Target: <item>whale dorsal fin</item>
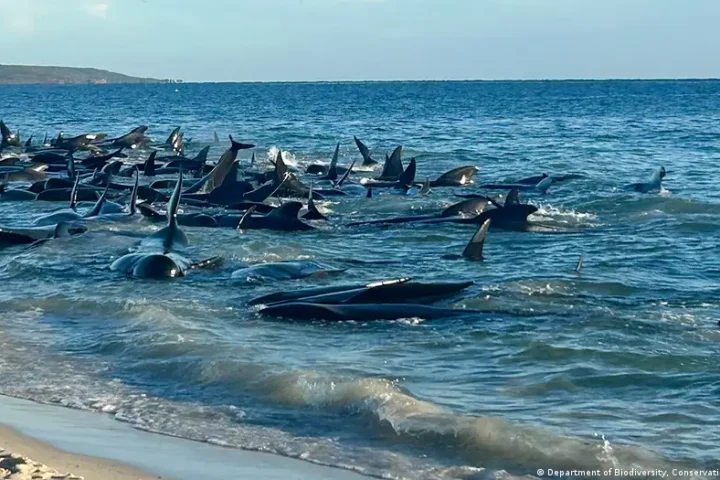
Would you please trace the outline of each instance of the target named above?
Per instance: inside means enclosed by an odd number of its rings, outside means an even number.
[[[165,145],[174,146],[178,137],[179,137],[181,127],[177,126],[179,127],[174,128],[167,139],[165,143]]]
[[[217,131],[214,131],[214,137],[213,135],[214,141],[215,143],[219,143],[220,141]]]
[[[313,198],[314,182],[311,182],[309,187],[308,194],[308,211],[310,211],[313,209],[317,210],[316,209]]]
[[[308,212],[302,217],[311,220],[328,220],[317,208],[314,202],[313,195],[313,191],[314,185],[312,182],[309,189],[308,198],[308,208],[307,206]]]
[[[490,220],[488,219],[480,226],[473,236],[463,252],[462,256],[474,261],[483,261],[483,254],[484,244],[490,224]]]
[[[334,152],[328,171],[327,178],[331,180],[336,180],[338,176],[337,171],[337,165],[339,154],[340,143],[338,143]]]
[[[155,176],[156,172],[155,159],[158,151],[153,151],[145,162],[143,172],[143,176]]]
[[[200,162],[204,165],[207,161],[207,157],[210,149],[210,146],[206,146],[195,156],[193,160]]]
[[[517,188],[512,188],[506,197],[504,204],[504,206],[509,206],[513,205],[521,203],[520,202],[519,193],[519,189]]]
[[[288,173],[288,169],[282,157],[282,152],[278,151],[275,163],[274,179],[274,183],[279,184],[285,180]]]

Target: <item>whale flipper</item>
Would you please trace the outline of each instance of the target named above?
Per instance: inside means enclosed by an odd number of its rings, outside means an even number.
[[[155,222],[166,221],[168,216],[161,214],[155,210],[149,205],[145,203],[141,203],[136,206],[137,210],[139,210],[142,216],[151,220]]]
[[[576,265],[575,272],[580,275],[583,267],[583,257],[581,254]]]
[[[369,150],[367,146],[354,135],[354,140],[358,149],[360,153],[363,158],[363,166],[370,166],[375,165],[378,163],[376,160],[372,159]]]
[[[377,178],[380,180],[398,180],[402,175],[404,170],[402,163],[402,146],[398,146],[386,160],[380,177]]]
[[[267,217],[271,218],[275,217],[284,218],[288,218],[297,219],[299,213],[303,206],[301,202],[291,201],[285,203],[268,214]]]
[[[548,176],[542,180],[537,184],[535,188],[543,194],[546,194],[548,190],[553,183],[553,178]]]
[[[473,216],[478,215],[484,211],[489,202],[487,198],[482,197],[478,198],[471,198],[450,206],[441,212],[440,217],[454,217],[464,215],[471,215]]]
[[[416,162],[415,158],[412,158],[406,169],[402,173],[398,180],[397,185],[398,188],[409,189],[414,185],[417,168]]]
[[[84,215],[84,218],[89,218],[96,217],[101,214],[103,206],[107,198],[107,194],[111,183],[109,178],[108,183],[99,199],[96,202],[92,209],[88,213]]]
[[[215,256],[193,263],[188,267],[191,269],[209,269],[216,268],[222,265],[225,259],[221,256]]]
[[[17,134],[12,133],[5,123],[0,119],[0,133],[2,137],[0,144],[3,148],[11,146],[12,147],[20,147],[21,145],[20,140]]]
[[[133,188],[129,203],[128,214],[130,216],[135,216],[137,209],[137,202],[139,182],[139,171],[136,167],[135,172],[135,179]]]
[[[234,140],[232,136],[228,136],[231,142],[231,150],[233,150],[236,152],[240,150],[251,149],[255,147],[255,145],[253,144],[248,144],[237,142]]]
[[[70,199],[70,203],[69,208],[74,211],[76,208],[77,203],[78,199],[78,192],[80,177],[79,175],[76,175],[75,178],[71,192]]]
[[[337,181],[336,187],[342,187],[343,183],[347,180],[355,165],[356,161],[353,161],[349,168],[348,168],[338,182]]]
[[[255,206],[251,206],[251,207],[247,209],[247,210],[240,219],[238,223],[237,228],[238,230],[242,230],[245,225],[246,221],[250,218],[255,211],[257,207]]]
[[[488,219],[480,226],[473,236],[463,252],[463,257],[473,261],[481,261],[484,259],[483,254],[483,250],[485,241],[491,220]]]
[[[75,179],[76,173],[75,166],[75,162],[74,158],[72,154],[68,154],[68,177],[71,181]]]
[[[131,149],[136,149],[146,143],[148,139],[145,134],[149,127],[143,125],[138,127],[137,127],[127,134],[120,137],[111,141],[114,146],[130,148]]]
[[[177,128],[173,129],[163,146],[169,146],[174,147],[180,134],[181,127],[175,127]]]
[[[221,185],[231,168],[237,157],[240,150],[254,147],[254,145],[238,143],[233,140],[232,136],[230,136],[231,144],[231,148],[225,151],[216,165],[209,174],[204,177],[194,185],[185,191],[186,194],[195,193],[208,194],[217,187]]]
[[[59,222],[55,228],[53,238],[59,238],[73,236],[78,235],[87,231],[87,229],[85,226],[74,223],[68,222]]]

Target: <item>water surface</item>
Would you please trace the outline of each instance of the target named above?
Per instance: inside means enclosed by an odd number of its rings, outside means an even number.
[[[295,168],[329,160],[336,142],[341,142],[341,165],[359,158],[352,136],[363,138],[378,159],[401,143],[407,158],[417,157],[419,176],[432,178],[459,165],[478,165],[477,183],[510,180],[544,172],[585,174],[585,178],[552,187],[548,194],[524,196],[541,209],[532,221],[573,230],[573,235],[491,231],[483,264],[442,258],[462,251],[474,227],[451,225],[347,228],[347,222],[392,215],[434,212],[454,202],[453,193],[477,191],[473,185],[459,190],[437,189],[429,197],[387,195],[320,202],[333,221],[316,232],[294,233],[187,228],[193,259],[223,254],[228,262],[220,272],[196,272],[177,282],[149,282],[119,278],[107,266],[158,226],[145,223],[94,226],[82,237],[54,241],[30,251],[14,249],[0,251],[0,393],[71,407],[101,411],[135,427],[228,446],[272,452],[388,478],[456,479],[535,475],[538,468],[718,468],[720,438],[719,221],[720,81],[616,81],[608,82],[530,82],[45,86],[0,86],[0,113],[23,137],[103,131],[116,135],[145,123],[156,140],[163,140],[174,126],[183,126],[192,152],[212,143],[211,158],[218,158],[227,144],[213,144],[213,131],[255,143],[260,165],[281,149]],[[475,280],[476,287],[450,303],[457,308],[496,309],[498,314],[431,321],[416,319],[377,323],[290,323],[262,318],[245,302],[260,294],[337,282],[361,282],[403,276],[427,280]],[[229,279],[239,263],[313,258],[349,270],[340,278],[249,284]],[[20,224],[60,206],[38,203],[0,203],[0,224]],[[668,171],[663,194],[640,195],[623,188],[644,179],[663,164]],[[586,259],[581,276],[573,271],[579,254]]]

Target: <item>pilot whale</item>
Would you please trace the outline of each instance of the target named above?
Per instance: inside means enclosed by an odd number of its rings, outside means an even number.
[[[182,172],[181,172],[168,206],[168,222],[167,226],[142,240],[137,252],[125,255],[116,260],[111,264],[110,269],[132,277],[148,279],[167,279],[185,276],[190,269],[214,267],[223,261],[220,257],[212,257],[195,264],[178,252],[189,244],[186,235],[179,227],[176,219],[181,197],[182,185]]]

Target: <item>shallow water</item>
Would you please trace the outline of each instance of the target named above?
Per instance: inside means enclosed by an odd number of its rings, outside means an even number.
[[[223,255],[228,261],[220,271],[196,272],[175,282],[128,281],[107,270],[110,263],[158,226],[145,223],[91,225],[90,232],[78,238],[57,240],[31,250],[0,250],[0,393],[107,413],[136,427],[228,446],[273,452],[388,478],[443,479],[536,475],[537,469],[676,468],[718,468],[720,434],[719,221],[720,82],[637,82],[399,83],[0,87],[1,117],[25,136],[102,130],[117,135],[139,124],[149,124],[152,137],[162,141],[173,127],[182,124],[192,152],[212,143],[211,159],[217,159],[227,143],[213,144],[213,132],[256,143],[261,165],[280,148],[297,168],[330,158],[335,142],[341,141],[341,165],[360,159],[351,136],[363,138],[378,159],[401,143],[405,159],[417,157],[419,177],[434,177],[458,165],[478,165],[477,183],[511,180],[545,172],[585,174],[585,178],[552,187],[547,195],[525,194],[525,199],[541,208],[531,221],[573,231],[564,235],[490,231],[483,264],[442,258],[461,253],[475,227],[450,225],[347,228],[343,224],[368,218],[434,212],[454,202],[453,194],[477,189],[437,189],[428,197],[386,195],[319,202],[333,220],[318,231],[297,233],[187,228],[192,259]],[[430,321],[415,319],[378,323],[288,323],[260,317],[246,301],[261,294],[337,282],[361,282],[404,276],[427,280],[475,280],[476,287],[450,303],[457,308],[492,309],[499,313]],[[348,270],[340,277],[280,282],[242,282],[229,276],[243,262],[313,259]],[[60,205],[37,203],[0,203],[0,224],[21,224]],[[661,194],[640,195],[623,188],[650,176],[661,164],[669,171]],[[586,260],[582,275],[573,271],[579,254]]]

